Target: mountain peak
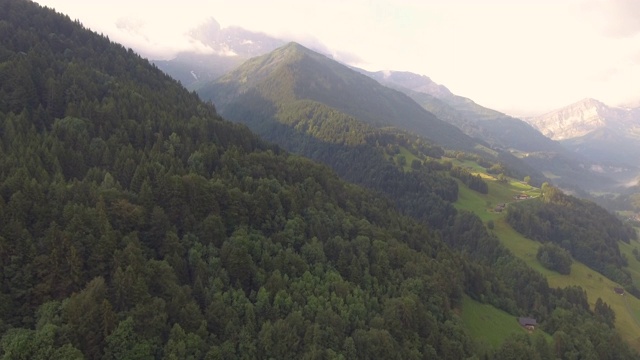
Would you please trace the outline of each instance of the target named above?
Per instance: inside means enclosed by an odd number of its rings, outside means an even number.
[[[600,101],[596,99],[592,98],[585,98],[573,104],[568,106],[569,107],[574,107],[578,106],[583,107],[604,108],[608,107],[607,105]]]
[[[598,100],[591,98],[586,98],[567,106],[533,118],[529,120],[530,124],[547,136],[555,140],[566,140],[580,138],[592,133],[606,129],[612,130],[629,129],[629,126],[634,126],[634,115],[628,110],[621,108],[610,107]]]
[[[292,42],[289,42],[285,45],[281,47],[280,46],[280,50],[285,51],[312,51],[300,44],[294,41],[290,41]]]
[[[602,112],[607,106],[597,100],[590,98],[586,98],[564,107],[533,118],[529,120],[530,124],[547,136],[554,140],[563,140],[582,136],[604,126],[605,124]]]
[[[309,57],[317,59],[321,59],[325,58],[328,60],[332,60],[327,57],[296,42],[292,41],[276,49],[272,52],[265,55],[265,57],[278,58],[283,60],[296,61],[306,57]]]
[[[411,131],[431,139],[444,146],[472,149],[475,145],[474,141],[454,126],[437,118],[403,93],[384,86],[372,79],[328,57],[294,42],[290,42],[268,54],[250,60],[210,85],[200,89],[199,93],[204,98],[213,100],[221,113],[233,117],[225,111],[244,98],[253,96],[252,101],[270,101],[273,109],[281,108],[283,104],[288,104],[301,100],[319,103],[370,125],[384,127],[393,126]]]

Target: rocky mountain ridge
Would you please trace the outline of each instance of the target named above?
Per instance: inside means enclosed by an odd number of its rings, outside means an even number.
[[[640,150],[640,108],[626,108],[609,106],[597,100],[588,98],[565,107],[530,119],[526,119],[529,123],[550,138],[560,141],[569,150],[605,164],[627,167],[640,167],[640,159],[636,156]]]
[[[594,99],[588,98],[554,111],[538,116],[531,118],[525,120],[548,137],[555,140],[566,140],[584,136],[597,130],[608,128],[626,131],[628,129],[632,133],[637,132],[640,128],[640,108],[630,108],[612,107]]]

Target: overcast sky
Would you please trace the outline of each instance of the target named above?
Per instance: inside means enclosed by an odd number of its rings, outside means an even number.
[[[591,96],[610,105],[640,104],[640,0],[283,0],[161,0],[36,0],[39,4],[51,7],[151,59],[167,59],[184,50],[207,51],[202,45],[188,38],[186,32],[213,16],[223,27],[234,25],[290,40],[322,43],[337,58],[371,70],[405,70],[429,76],[433,80],[448,87],[454,93],[471,98],[479,104],[515,115],[531,115],[543,113]]]

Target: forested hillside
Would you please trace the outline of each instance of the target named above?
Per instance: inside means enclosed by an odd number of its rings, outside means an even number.
[[[276,107],[280,104],[296,100],[309,100],[323,104],[375,127],[393,126],[397,128],[409,130],[445,146],[469,150],[474,148],[477,142],[466,135],[456,127],[441,120],[422,108],[403,93],[383,86],[374,80],[322,55],[295,43],[290,43],[265,55],[253,58],[216,81],[199,89],[198,93],[205,99],[213,99],[223,111],[226,107],[236,103],[249,90],[257,90],[259,95]]]
[[[508,209],[507,220],[514,229],[530,238],[543,242],[552,242],[570,252],[573,257],[610,278],[622,284],[632,293],[636,296],[640,295],[640,291],[632,284],[631,276],[623,267],[627,265],[627,261],[622,255],[618,246],[619,241],[628,243],[637,237],[635,229],[592,202],[566,195],[554,187],[547,185],[543,187],[543,198],[512,205]]]
[[[379,191],[392,199],[403,212],[418,220],[428,222],[446,243],[465,254],[473,277],[466,279],[465,291],[473,297],[490,303],[513,314],[530,312],[542,319],[554,316],[555,296],[567,296],[585,305],[584,293],[579,289],[569,289],[567,295],[562,291],[553,294],[544,278],[507,252],[494,236],[488,233],[480,220],[470,213],[457,213],[449,203],[457,198],[457,191],[447,176],[442,176],[445,171],[464,180],[478,191],[485,191],[482,180],[438,160],[443,151],[425,140],[397,129],[377,128],[353,115],[347,115],[340,106],[336,108],[330,107],[326,96],[318,96],[319,89],[339,89],[343,95],[356,90],[347,88],[351,83],[343,79],[335,80],[335,74],[339,73],[354,82],[337,64],[327,65],[330,75],[324,76],[322,68],[328,60],[294,43],[265,56],[255,58],[221,79],[213,86],[202,92],[203,96],[211,96],[220,104],[225,116],[249,125],[254,131],[288,149],[328,164],[346,179]],[[394,153],[393,147],[403,147],[423,162],[412,159],[410,168],[384,158]],[[504,172],[510,171],[501,164],[492,164],[476,154],[461,155],[480,160],[489,168]],[[319,67],[310,72],[304,72],[313,61]],[[493,279],[497,285],[488,285],[479,278]],[[503,288],[508,294],[501,295],[495,291]],[[306,57],[305,67],[297,63]]]
[[[380,85],[371,79],[296,43],[291,43],[266,55],[254,58],[210,85],[198,90],[202,97],[213,100],[226,118],[246,124],[263,138],[276,143],[288,150],[311,158],[331,166],[342,178],[386,194],[406,213],[439,229],[450,226],[455,212],[450,203],[457,199],[457,186],[451,178],[442,175],[438,171],[446,168],[437,163],[444,153],[440,143],[471,151],[478,144],[453,126],[437,119],[403,94]],[[404,171],[388,158],[394,157],[401,147],[412,153],[418,163],[409,160],[412,171]],[[505,156],[485,148],[488,166],[501,165]]]
[[[311,158],[330,166],[344,179],[390,195],[397,205],[413,216],[434,226],[439,227],[450,223],[455,211],[449,202],[457,198],[457,186],[454,181],[437,173],[420,163],[413,172],[405,172],[392,161],[388,161],[388,156],[393,156],[399,145],[412,149],[423,157],[438,159],[444,154],[444,150],[409,134],[390,129],[377,129],[317,102],[303,100],[284,106],[276,113],[269,112],[270,106],[268,102],[257,100],[261,98],[256,92],[250,91],[239,101],[228,107],[225,114],[233,119],[240,119],[263,137],[278,144],[288,150]]]
[[[545,280],[513,257],[491,237],[477,217],[462,213],[441,233],[397,212],[393,203],[367,190],[344,182],[326,167],[288,153],[257,138],[244,127],[222,120],[213,108],[129,50],[83,28],[80,23],[24,0],[0,0],[0,355],[3,359],[302,358],[432,358],[455,359],[478,357],[513,358],[589,357],[626,359],[636,357],[608,324],[590,309],[582,289],[550,289]],[[465,294],[518,315],[536,315],[552,340],[517,335],[492,352],[478,348],[455,313]],[[440,240],[444,235],[450,242],[453,250]]]
[[[412,352],[454,358],[471,355],[471,342],[450,311],[461,295],[461,264],[427,229],[397,215],[390,204],[337,179],[328,169],[264,144],[243,127],[220,120],[213,110],[134,54],[91,33],[67,19],[23,1],[3,2],[2,85],[2,183],[1,189],[2,329],[1,353],[6,357],[37,357],[52,351],[59,358],[197,357],[246,357],[353,356],[409,357]]]
[[[546,137],[533,127],[524,121],[484,107],[467,98],[453,94],[446,87],[437,84],[427,77],[408,72],[396,71],[369,72],[361,69],[357,70],[375,79],[386,86],[396,89],[406,94],[427,110],[441,119],[458,127],[468,135],[486,142],[496,149],[506,149],[520,157],[519,161],[503,153],[503,160],[511,168],[526,172],[538,186],[544,182],[545,175],[564,188],[603,189],[612,187],[614,182],[610,172],[599,173],[589,170],[593,161],[573,153],[559,143]]]

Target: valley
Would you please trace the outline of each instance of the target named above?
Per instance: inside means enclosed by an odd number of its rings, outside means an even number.
[[[389,98],[374,102],[379,109],[374,118],[361,110],[370,108],[372,103],[351,102],[347,107],[342,99],[372,99],[372,94],[382,90],[359,90],[359,78],[337,64],[296,44],[290,44],[276,52],[255,59],[216,81],[215,85],[201,88],[199,93],[206,98],[212,96],[224,116],[246,123],[261,135],[284,146],[288,149],[322,161],[337,169],[341,166],[336,160],[342,157],[334,151],[330,157],[318,157],[319,144],[313,145],[309,140],[321,135],[311,132],[312,127],[299,123],[301,116],[311,118],[317,115],[309,111],[292,116],[286,109],[309,100],[339,111],[333,115],[321,117],[323,127],[330,129],[334,117],[341,112],[353,123],[348,129],[361,127],[356,120],[369,119],[364,122],[374,127],[389,125],[420,134],[434,135],[433,125],[427,130],[420,130],[409,123],[396,123],[398,111],[393,108],[380,108],[380,104],[389,104]],[[572,267],[576,269],[573,275],[563,276],[542,267],[535,257],[539,243],[527,239],[513,230],[504,220],[504,212],[494,212],[497,205],[523,201],[533,201],[540,196],[540,189],[501,174],[503,181],[497,181],[497,174],[488,174],[486,168],[473,161],[445,157],[438,161],[466,168],[487,182],[489,190],[487,196],[471,190],[458,179],[458,194],[454,205],[457,209],[469,211],[494,227],[491,231],[507,249],[535,271],[540,271],[553,288],[585,288],[590,307],[594,306],[598,298],[605,302],[618,316],[616,323],[622,337],[635,348],[639,348],[640,329],[634,316],[639,304],[636,298],[628,294],[629,300],[623,303],[611,290],[618,285],[576,261]],[[409,176],[427,162],[424,153],[417,152],[413,145],[402,143],[397,145],[398,150],[391,152],[391,162]],[[546,137],[539,148],[548,150],[555,147],[560,155],[550,156],[560,161],[551,168],[565,177],[595,179],[598,175],[589,175],[558,145],[549,146]],[[467,140],[450,141],[436,134],[432,139],[448,147],[458,147],[476,154],[497,161],[504,161],[509,155],[498,148]],[[380,187],[352,177],[352,168],[337,171],[341,176],[392,195],[402,210],[408,202],[387,186]],[[521,177],[534,174],[533,183],[542,184],[534,169],[510,160],[503,170],[520,169],[509,175]],[[432,217],[428,222],[437,228],[442,227],[443,216]],[[297,131],[283,138],[280,132],[293,125]],[[305,139],[303,148],[296,144],[295,137],[302,135]],[[529,200],[515,200],[514,196],[528,195]],[[238,82],[247,78],[255,79],[256,83]],[[265,114],[264,108],[278,109],[273,113]],[[332,137],[322,137],[323,141],[335,142]],[[363,92],[371,95],[363,97],[353,96]],[[343,133],[336,132],[332,135],[342,139]],[[599,284],[589,280],[594,278],[601,279]],[[418,193],[422,194],[428,188],[419,188]],[[371,153],[382,151],[389,154],[383,147]],[[228,94],[241,94],[237,99]],[[376,177],[389,176],[377,172]],[[421,216],[412,209],[408,213]],[[313,82],[312,90],[305,88]],[[258,93],[260,101],[253,100]],[[486,111],[487,116],[497,116]],[[322,79],[320,83],[316,82],[317,77]],[[490,342],[496,345],[495,337]],[[553,182],[561,177],[556,175]],[[456,135],[459,140],[465,137]]]

